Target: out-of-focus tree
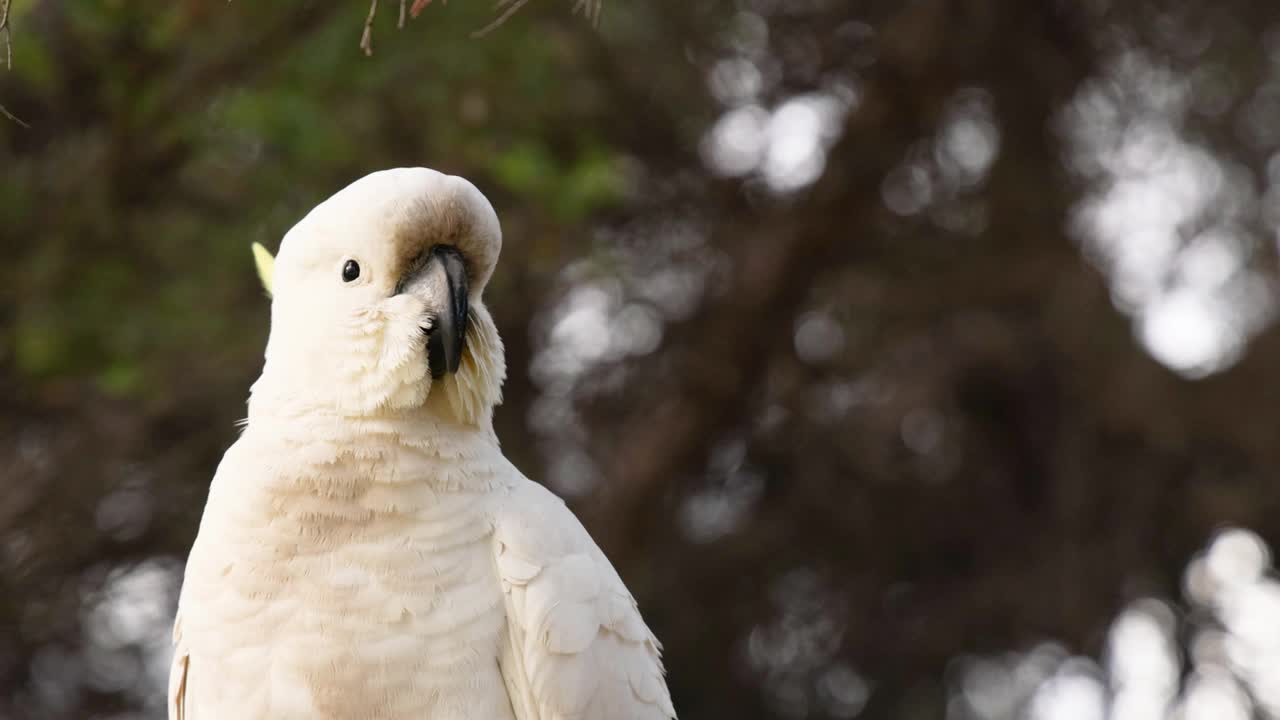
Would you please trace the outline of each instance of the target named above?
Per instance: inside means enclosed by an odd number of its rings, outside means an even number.
[[[1275,241],[1280,218],[1280,5],[1257,0],[1212,3],[1024,0],[608,2],[596,30],[561,3],[531,3],[479,41],[470,35],[495,17],[484,3],[434,4],[399,32],[397,3],[384,2],[371,27],[375,54],[359,52],[368,3],[178,1],[156,8],[121,2],[14,0],[14,69],[0,73],[0,102],[31,127],[0,120],[0,488],[0,718],[161,717],[171,607],[213,467],[231,439],[266,336],[267,308],[247,251],[253,240],[269,246],[312,205],[355,177],[386,166],[427,165],[472,178],[496,203],[505,228],[504,256],[489,292],[513,369],[496,423],[509,457],[572,503],[625,576],[666,648],[671,684],[681,718],[1209,719],[1280,718],[1280,598],[1267,547],[1280,539],[1280,400]]]

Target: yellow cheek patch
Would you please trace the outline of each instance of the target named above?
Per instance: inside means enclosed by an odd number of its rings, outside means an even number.
[[[274,257],[261,243],[255,242],[251,246],[257,272],[261,282],[268,295],[272,294],[272,284],[274,268]]]

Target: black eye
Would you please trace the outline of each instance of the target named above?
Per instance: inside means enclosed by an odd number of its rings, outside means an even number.
[[[360,274],[360,265],[354,260],[347,260],[342,271],[342,277],[344,282],[351,282],[358,278]]]

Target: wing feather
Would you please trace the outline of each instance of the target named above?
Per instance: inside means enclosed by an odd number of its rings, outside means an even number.
[[[539,485],[526,481],[508,495],[495,520],[495,565],[502,582],[508,619],[508,643],[500,663],[518,720],[671,720],[676,718],[664,679],[659,643],[644,623],[635,602],[610,563],[561,500]]]

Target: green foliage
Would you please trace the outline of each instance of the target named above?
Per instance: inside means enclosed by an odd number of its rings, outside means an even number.
[[[274,251],[281,235],[315,203],[364,173],[390,166],[426,165],[469,176],[488,189],[509,191],[538,214],[560,224],[578,223],[618,198],[622,183],[616,151],[606,142],[563,126],[568,112],[595,112],[580,99],[593,96],[574,59],[593,31],[560,8],[518,14],[507,26],[477,42],[469,34],[492,19],[488,4],[469,2],[435,6],[402,31],[396,31],[394,5],[385,7],[374,27],[374,58],[366,58],[357,48],[365,4],[334,5],[175,2],[162,9],[116,1],[72,0],[37,23],[34,2],[14,3],[15,67],[4,95],[28,99],[16,110],[35,126],[30,132],[0,122],[0,222],[17,244],[18,260],[4,269],[0,303],[17,309],[0,327],[13,369],[34,389],[65,379],[89,380],[111,394],[144,399],[179,381],[257,364],[264,341],[268,307],[247,248],[256,240]]]
[[[594,211],[618,199],[624,185],[617,159],[599,148],[590,148],[565,162],[554,156],[546,146],[535,141],[523,141],[506,151],[493,154],[488,168],[504,187],[524,197],[535,198],[552,212],[557,219],[563,222],[580,221]]]

